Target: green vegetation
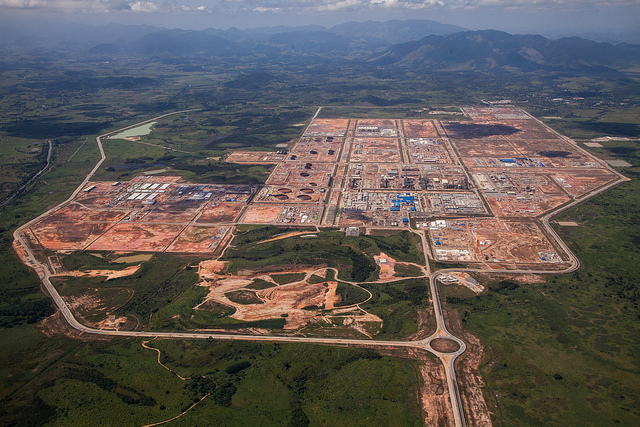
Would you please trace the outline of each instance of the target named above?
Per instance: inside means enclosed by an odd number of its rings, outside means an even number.
[[[384,252],[389,256],[397,260],[397,261],[424,264],[424,256],[422,253],[422,244],[420,238],[415,234],[405,230],[398,232],[383,230],[371,235],[359,238],[358,242],[359,248],[372,255],[376,255],[380,252]]]
[[[276,285],[270,282],[260,279],[254,279],[252,283],[244,287],[248,289],[258,290],[265,289],[273,287],[277,286]]]
[[[340,301],[336,305],[336,307],[348,306],[364,302],[370,297],[370,294],[366,291],[357,286],[342,282],[338,282],[336,293],[340,298]]]
[[[100,277],[79,277],[66,279],[57,286],[61,295],[78,297],[87,295],[101,300],[100,306],[88,309],[82,308],[79,312],[88,320],[97,322],[106,318],[106,312],[137,319],[134,323],[140,328],[155,330],[179,330],[214,327],[232,329],[253,327],[257,328],[282,329],[286,319],[278,318],[249,322],[232,319],[228,317],[235,312],[235,308],[210,301],[195,309],[204,299],[208,292],[208,288],[198,285],[196,270],[190,267],[194,259],[159,254],[153,259],[147,262],[133,275],[107,281]],[[242,304],[258,304],[262,302],[252,290],[238,290],[227,295],[232,301]],[[96,263],[104,262],[99,258],[91,256],[73,256],[70,260],[84,263],[88,261]],[[124,290],[133,290],[132,295]]]
[[[238,290],[232,292],[226,293],[225,296],[231,301],[236,303],[245,305],[248,304],[261,304],[265,303],[252,291],[246,290]]]
[[[462,269],[467,268],[469,267],[465,264],[457,262],[441,262],[430,260],[429,261],[431,271],[436,271],[444,269],[460,268]]]
[[[383,284],[373,283],[360,285],[371,292],[373,296],[371,300],[360,306],[365,310],[382,318],[383,322],[382,330],[375,338],[388,339],[406,339],[408,335],[418,332],[418,311],[431,309],[427,279],[409,279],[401,281]],[[427,331],[435,329],[435,321],[432,316],[428,316],[429,323],[421,328]]]
[[[131,313],[143,321],[151,314],[158,311],[161,307],[175,299],[179,295],[197,282],[197,275],[195,270],[186,268],[191,264],[192,260],[163,255],[158,255],[157,258],[146,263],[134,275],[109,281],[110,286],[126,287],[134,291],[133,297],[128,302],[118,309],[118,313],[125,315]]]
[[[317,239],[306,239],[295,237],[269,242],[265,242],[258,245],[252,244],[289,231],[289,228],[279,229],[273,226],[264,226],[237,233],[231,248],[225,252],[225,259],[231,260],[230,271],[235,271],[239,268],[260,269],[285,265],[326,265],[339,269],[340,278],[356,281],[371,280],[378,268],[371,256],[384,251],[388,255],[405,262],[424,262],[419,248],[420,241],[419,237],[406,231],[375,236],[345,237],[343,233],[335,231],[320,232]]]
[[[281,285],[289,283],[301,281],[306,277],[306,273],[287,273],[285,274],[272,274],[271,276],[274,281]]]
[[[326,282],[328,279],[321,277],[315,274],[312,274],[309,279],[309,283],[313,284],[322,283]]]
[[[190,287],[172,301],[166,304],[153,314],[149,322],[149,328],[157,330],[181,330],[199,328],[219,328],[228,329],[251,328],[282,329],[285,323],[285,319],[278,318],[247,322],[234,319],[229,317],[236,311],[233,307],[211,301],[206,302],[197,309],[193,309],[196,305],[200,304],[208,292],[207,288],[195,285]],[[241,304],[262,303],[252,291],[236,291],[243,294],[235,301]],[[240,295],[234,294],[232,298]]]
[[[488,384],[487,397],[494,410],[498,422],[507,423],[516,419],[520,425],[607,424],[636,425],[640,417],[640,364],[637,355],[640,350],[639,306],[640,302],[640,232],[637,227],[640,209],[640,181],[635,179],[562,214],[558,219],[578,222],[581,227],[558,227],[558,232],[581,260],[582,268],[575,273],[549,277],[545,283],[532,285],[509,282],[491,283],[487,294],[479,296],[464,295],[448,296],[447,287],[443,289],[446,305],[462,314],[463,326],[482,338],[488,345],[488,356],[481,367]]]
[[[202,310],[206,310],[210,316],[221,318],[233,315],[236,311],[235,307],[230,306],[223,304],[211,300],[204,303],[200,308]]]
[[[397,263],[394,269],[397,275],[401,277],[416,277],[424,275],[424,273],[420,267],[412,264],[405,264]]]
[[[0,203],[4,202],[9,196],[41,169],[45,166],[48,149],[48,145],[42,141],[35,141],[31,139],[23,138],[18,138],[0,135],[0,170],[2,170],[0,182]]]
[[[264,183],[272,167],[261,165],[244,165],[229,163],[219,160],[220,155],[224,152],[214,151],[183,152],[167,150],[161,146],[144,144],[124,140],[110,139],[103,143],[108,160],[104,162],[101,170],[95,179],[106,180],[126,180],[145,171],[163,169],[171,170],[171,173],[183,176],[185,180],[197,182],[252,184],[259,184]]]
[[[610,104],[578,107],[560,104],[553,107],[548,107],[539,113],[544,116],[560,117],[562,119],[548,119],[549,125],[560,132],[576,139],[588,139],[607,136],[632,137],[640,137],[640,114],[635,106]]]
[[[240,226],[237,230],[232,244],[235,246],[240,246],[258,242],[272,238],[290,232],[299,230],[295,228],[290,228],[284,227],[282,228],[274,226]]]
[[[45,365],[35,364],[22,358],[10,358],[1,366],[11,366],[16,376],[28,363],[28,384],[4,395],[0,415],[3,424],[47,423],[53,425],[83,424],[98,417],[104,422],[142,425],[172,418],[206,395],[211,394],[182,418],[181,423],[200,425],[214,419],[226,424],[243,425],[266,421],[280,425],[290,425],[294,419],[307,420],[316,423],[327,417],[341,423],[351,418],[364,425],[379,417],[397,420],[404,425],[419,425],[420,411],[417,402],[418,381],[415,363],[381,356],[374,351],[301,345],[260,344],[236,342],[176,341],[153,341],[149,345],[160,349],[162,362],[188,380],[183,381],[157,364],[155,352],[143,348],[139,340],[85,343],[63,339],[49,340],[36,334],[15,342],[14,349],[21,348],[25,355],[52,354]],[[0,357],[10,357],[11,351],[5,346]],[[4,338],[9,338],[6,330],[1,332]]]
[[[68,271],[79,270],[83,271],[103,269],[114,270],[122,270],[131,265],[138,264],[136,263],[116,263],[109,259],[107,259],[85,252],[78,251],[62,256],[58,256],[64,268]],[[109,257],[113,259],[115,257]]]
[[[225,251],[225,259],[231,261],[228,271],[235,271],[240,268],[259,269],[279,269],[284,265],[327,265],[338,268],[342,277],[362,282],[372,276],[377,267],[372,258],[349,244],[358,241],[353,238],[345,238],[344,233],[336,232],[327,232],[319,233],[317,239],[306,239],[295,237],[269,242],[262,243],[258,245],[250,243],[241,244],[240,242],[245,241],[251,242],[264,239],[256,239],[257,236],[261,236],[265,233],[278,234],[276,227],[269,226],[251,230],[245,235],[238,235],[240,239],[232,241],[234,246]]]

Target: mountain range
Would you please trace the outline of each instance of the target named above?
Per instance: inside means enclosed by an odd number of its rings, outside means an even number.
[[[469,31],[463,28],[428,20],[354,22],[337,25],[330,28],[314,25],[299,27],[270,27],[241,30],[236,28],[195,30],[167,29],[156,27],[112,24],[98,27],[72,26],[54,31],[45,39],[39,39],[27,30],[8,29],[0,30],[4,45],[34,45],[60,49],[71,49],[106,58],[124,55],[163,58],[262,58],[266,60],[335,61],[381,67],[394,67],[424,70],[524,71],[549,70],[616,70],[640,66],[640,45],[603,43],[576,37],[551,39],[538,35],[514,35],[495,30]]]

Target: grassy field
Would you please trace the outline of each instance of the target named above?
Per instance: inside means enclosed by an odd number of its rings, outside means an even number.
[[[416,392],[419,383],[416,363],[381,356],[372,350],[336,349],[317,346],[194,341],[153,341],[148,345],[161,350],[162,363],[186,379],[182,379],[157,364],[157,352],[143,348],[139,340],[121,340],[85,343],[63,339],[47,340],[35,333],[25,335],[19,340],[4,330],[1,336],[15,340],[14,350],[23,349],[23,356],[42,357],[49,352],[44,364],[11,361],[10,365],[19,377],[30,382],[13,389],[4,387],[0,418],[4,426],[17,422],[21,425],[84,425],[97,422],[112,425],[141,425],[166,420],[179,414],[206,395],[204,400],[180,419],[178,425],[203,425],[215,418],[217,425],[307,425],[339,425],[357,419],[357,425],[370,425],[380,419],[389,419],[388,425],[421,425]],[[3,358],[11,356],[6,347],[0,353]]]
[[[306,275],[305,273],[287,273],[283,274],[274,274],[270,277],[277,283],[281,285],[300,281],[304,279]]]
[[[337,307],[346,306],[357,304],[361,303],[365,301],[369,298],[369,294],[364,290],[358,287],[342,282],[338,282],[336,293],[340,298],[340,301],[336,305]]]
[[[427,311],[431,309],[430,299],[426,279],[410,279],[389,283],[360,285],[371,292],[373,296],[371,300],[360,307],[382,318],[383,322],[382,330],[375,338],[386,339],[405,339],[410,335],[419,332],[419,311]],[[428,334],[435,329],[435,321],[432,315],[428,315],[426,325],[422,325],[422,329]]]
[[[237,234],[232,243],[233,247],[226,251],[225,258],[231,261],[230,272],[241,268],[256,269],[270,268],[271,266],[294,265],[309,265],[314,266],[327,265],[339,269],[339,278],[354,281],[365,281],[376,277],[379,269],[371,257],[384,251],[388,255],[400,261],[422,263],[424,259],[420,249],[420,239],[415,235],[406,231],[380,236],[347,237],[340,231],[327,231],[319,233],[317,239],[307,239],[296,237],[258,244],[253,243],[290,230],[269,226],[254,228]]]
[[[410,264],[396,264],[394,269],[397,275],[401,277],[416,277],[424,274],[422,270],[417,266]]]
[[[36,141],[25,138],[19,138],[4,136],[0,136],[0,168],[3,178],[0,182],[0,203],[7,199],[10,195],[26,182],[46,164],[46,158],[48,149],[48,145],[42,141]]]

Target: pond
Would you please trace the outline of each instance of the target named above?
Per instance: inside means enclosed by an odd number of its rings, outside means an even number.
[[[158,122],[153,122],[145,123],[143,125],[128,129],[113,136],[111,136],[111,139],[121,139],[133,137],[140,136],[148,135],[152,131],[152,127]]]

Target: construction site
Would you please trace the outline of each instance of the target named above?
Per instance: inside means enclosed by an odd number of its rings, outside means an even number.
[[[248,185],[189,184],[182,182],[179,176],[139,176],[126,183],[116,182],[94,182],[87,185],[72,202],[50,214],[30,227],[30,233],[35,241],[45,249],[70,251],[75,250],[107,251],[213,253],[224,242],[231,228],[228,224],[234,224],[250,197],[254,195],[256,187]]]
[[[215,253],[227,243],[234,227],[239,224],[258,224],[412,229],[425,234],[433,260],[501,264],[557,264],[563,262],[562,256],[545,235],[539,223],[543,215],[615,180],[616,176],[606,165],[520,109],[513,107],[472,107],[463,109],[465,121],[441,121],[435,119],[314,119],[295,143],[277,152],[231,151],[225,161],[249,164],[276,164],[264,186],[185,183],[179,176],[139,176],[128,182],[91,182],[68,204],[54,211],[29,228],[30,239],[41,247],[56,251],[74,250],[197,253]]]

